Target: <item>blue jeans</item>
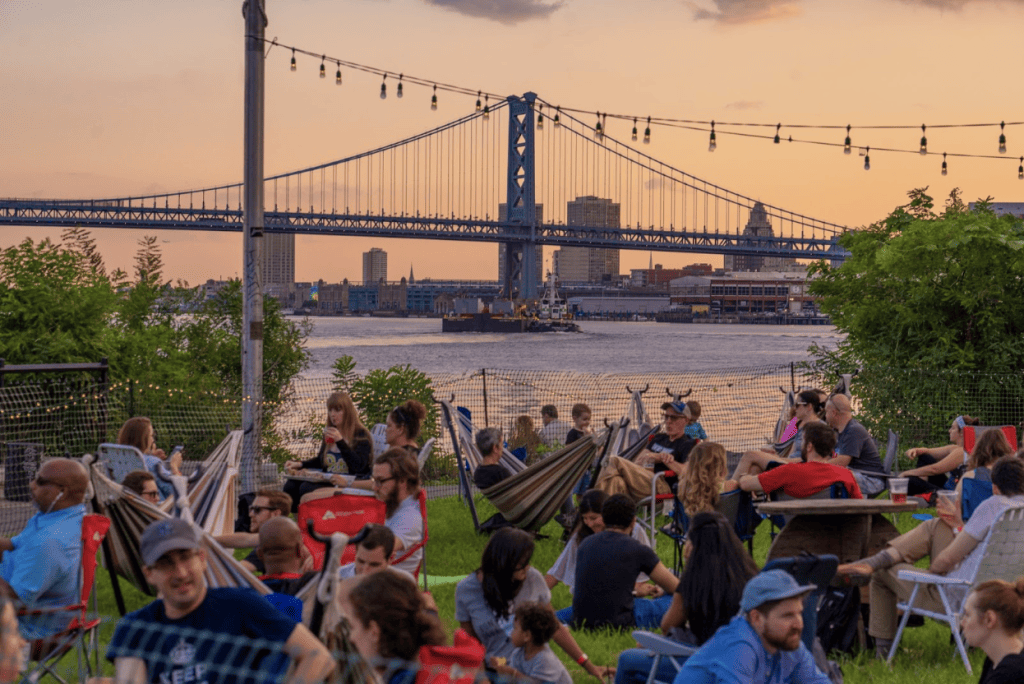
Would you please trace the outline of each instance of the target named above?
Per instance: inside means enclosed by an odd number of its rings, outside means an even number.
[[[638,598],[634,600],[634,623],[637,628],[650,630],[659,629],[662,618],[672,603],[672,594],[667,594],[656,599]],[[556,611],[556,617],[564,624],[570,624],[574,615],[572,605]]]
[[[645,684],[650,673],[654,659],[653,653],[646,649],[634,648],[625,650],[621,653],[618,659],[614,684]],[[664,657],[661,661],[655,678],[662,682],[673,682],[677,673],[677,669],[669,657]]]

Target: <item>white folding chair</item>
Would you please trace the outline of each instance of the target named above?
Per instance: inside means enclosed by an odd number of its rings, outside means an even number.
[[[897,608],[904,612],[887,658],[890,663],[895,654],[910,615],[917,614],[946,623],[950,628],[958,650],[968,673],[972,670],[959,628],[959,621],[970,588],[988,580],[997,579],[1013,582],[1024,574],[1024,505],[1006,509],[992,526],[980,549],[982,555],[973,578],[953,578],[917,570],[900,570],[897,575],[900,580],[908,581],[914,584],[909,600],[897,603]],[[943,605],[944,613],[933,612],[914,605],[920,590],[927,585],[935,585]]]
[[[127,474],[135,470],[147,470],[143,454],[140,450],[132,446],[110,443],[103,443],[98,446],[98,457],[100,462],[105,463],[112,479],[118,483],[122,482]]]
[[[647,684],[672,684],[674,677],[668,681],[657,679],[657,674],[663,658],[668,658],[674,667],[677,673],[681,670],[686,659],[697,653],[698,647],[679,642],[648,631],[633,631],[632,635],[640,646],[652,652],[654,659],[650,673],[647,680]]]
[[[431,438],[425,442],[418,455],[417,460],[420,469],[421,471],[426,461],[429,457],[431,453],[435,438]]]
[[[386,424],[378,423],[373,426],[371,430],[371,435],[373,442],[373,455],[377,456],[385,452],[388,448],[386,440]]]

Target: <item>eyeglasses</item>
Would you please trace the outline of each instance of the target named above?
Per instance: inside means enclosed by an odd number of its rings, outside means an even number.
[[[379,478],[373,477],[371,478],[374,486],[380,487],[389,481],[397,479],[396,475],[385,478]]]
[[[795,402],[795,405],[798,406],[806,406],[810,404],[807,402]]]
[[[249,509],[250,512],[258,514],[262,512],[275,510],[271,507],[267,506],[250,506]]]
[[[159,492],[156,488],[152,490],[145,490],[141,492],[141,495],[148,498],[157,499],[159,498]]]

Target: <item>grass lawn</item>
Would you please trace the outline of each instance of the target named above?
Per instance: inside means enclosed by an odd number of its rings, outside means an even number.
[[[971,653],[975,675],[968,675],[949,640],[949,633],[944,625],[929,621],[923,627],[907,630],[892,668],[864,653],[840,661],[846,682],[856,684],[880,681],[906,683],[926,681],[930,684],[976,682],[984,656],[979,650]],[[455,498],[428,501],[430,540],[427,547],[427,568],[432,592],[449,633],[459,626],[454,619],[454,594],[456,582],[477,568],[487,537],[474,533],[468,508]],[[606,631],[578,632],[574,636],[595,663],[614,665],[619,652],[636,645],[629,633],[615,633]],[[561,528],[552,521],[542,531],[548,537],[538,541],[531,565],[543,572],[553,564],[561,550]],[[97,595],[101,613],[109,618],[101,633],[101,654],[112,632],[117,612],[110,581],[102,568],[97,575]],[[766,521],[759,527],[754,546],[754,560],[762,566],[770,544],[769,525]],[[121,585],[129,611],[145,605],[150,599],[122,581]],[[577,683],[592,681],[575,662],[569,660],[558,647],[554,651],[560,656]],[[553,591],[552,604],[557,609],[569,605],[572,598],[563,584]],[[672,549],[668,539],[659,535],[657,551],[667,565],[671,563]],[[485,519],[496,510],[479,496],[477,504],[480,520]],[[902,514],[898,522],[899,530],[905,531],[917,523],[907,514]],[[73,655],[64,660],[73,671]],[[106,664],[106,673],[112,673],[112,668]],[[236,556],[242,558],[245,552],[239,551]]]

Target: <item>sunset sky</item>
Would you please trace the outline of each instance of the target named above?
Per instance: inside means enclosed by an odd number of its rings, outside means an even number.
[[[1024,0],[267,0],[268,39],[406,75],[500,93],[536,92],[546,100],[581,109],[688,119],[783,124],[783,135],[841,143],[846,131],[788,131],[785,124],[852,124],[854,145],[871,145],[871,171],[863,171],[863,158],[834,148],[746,139],[719,133],[718,151],[709,154],[707,133],[657,128],[644,152],[708,181],[790,210],[855,228],[879,219],[905,200],[908,189],[927,186],[939,201],[957,186],[968,200],[1024,201],[1024,182],[1017,180],[1018,159],[1024,154],[1024,126],[1007,126],[1008,152],[1003,160],[949,158],[949,176],[940,176],[941,156],[887,153],[876,148],[915,149],[926,122],[930,151],[996,155],[999,127],[932,129],[934,125],[1024,121],[1024,92],[1019,83]],[[174,191],[242,180],[244,29],[241,0],[15,0],[0,5],[0,197],[91,198]],[[347,69],[341,87],[317,77],[319,61],[300,57],[297,73],[288,71],[289,52],[276,48],[267,60],[265,168],[268,175],[336,159],[400,139],[471,111],[474,98],[442,93],[439,111],[429,110],[430,90],[408,85],[404,99],[379,100],[380,78]],[[497,245],[299,236],[297,240],[297,280],[361,278],[361,253],[374,245],[389,254],[389,278],[406,275],[412,263],[417,277],[496,279]],[[241,235],[161,232],[168,277],[197,282],[241,273]],[[94,232],[109,266],[129,268],[138,232],[110,230]],[[719,256],[654,254],[668,268],[701,260],[721,265]],[[47,232],[0,227],[0,249]],[[622,252],[622,271],[648,265],[648,252]],[[609,134],[626,141],[631,124],[609,122]],[[857,131],[865,125],[905,125],[917,128],[892,131]]]

